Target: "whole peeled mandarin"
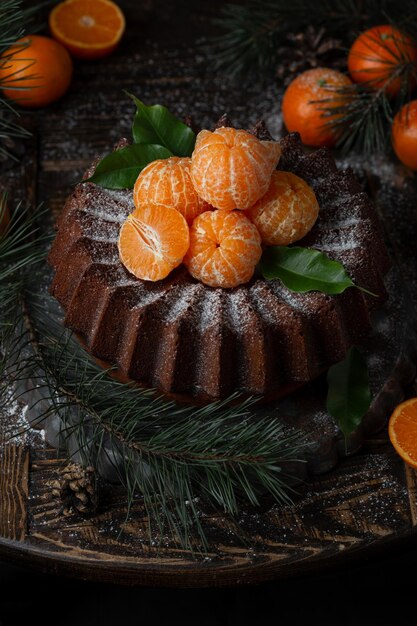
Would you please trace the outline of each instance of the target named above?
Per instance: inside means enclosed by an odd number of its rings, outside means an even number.
[[[266,192],[273,171],[276,167],[281,154],[281,149],[279,143],[274,141],[261,141],[249,132],[228,127],[221,127],[212,132],[203,129],[198,135],[191,160],[191,178],[198,195],[213,207],[220,210],[231,211],[235,209],[244,210],[251,206]]]
[[[324,146],[333,147],[337,140],[337,135],[334,129],[328,124],[339,116],[336,112],[332,115],[331,111],[342,105],[349,99],[344,90],[352,84],[349,78],[340,72],[326,68],[317,68],[304,72],[295,78],[286,89],[282,103],[283,120],[288,131],[299,133],[304,144],[317,147]]]
[[[313,189],[301,178],[290,172],[277,171],[272,174],[270,186],[266,193],[250,210],[245,213],[258,229],[264,244],[271,245],[288,245],[301,239],[310,231],[317,219],[319,212],[319,206]]]
[[[197,215],[212,208],[203,199],[199,197],[193,185],[190,174],[191,159],[186,157],[171,157],[169,158],[156,160],[148,164],[139,175],[134,186],[133,194],[135,205],[138,208],[144,205],[148,207],[155,206],[167,206],[175,209],[181,213],[190,225]]]

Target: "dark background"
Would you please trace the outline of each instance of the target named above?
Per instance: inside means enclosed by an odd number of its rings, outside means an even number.
[[[54,576],[46,576],[0,563],[0,626],[13,626],[26,623],[58,624],[62,626],[105,626],[113,624],[149,625],[176,624],[207,626],[254,626],[270,624],[289,626],[311,625],[318,626],[415,626],[417,622],[415,568],[417,561],[417,540],[398,547],[391,547],[387,553],[372,556],[343,568],[249,588],[203,589],[188,589],[127,588],[74,581]]]
[[[176,623],[205,625],[254,624],[280,623],[285,625],[310,624],[324,626],[355,625],[401,626],[417,624],[415,571],[413,566],[417,563],[417,540],[387,548],[385,553],[372,554],[345,567],[251,588],[191,590],[137,588],[126,588],[75,581],[22,569],[14,564],[0,563],[0,626],[28,623],[71,625],[143,624]],[[97,70],[102,77],[97,79],[94,63],[76,63],[74,81],[67,103],[93,81],[98,81],[95,87],[96,103],[86,102],[84,126],[78,126],[73,131],[75,137],[82,137],[87,147],[93,144],[105,150],[130,124],[131,107],[110,125],[106,120],[115,118],[114,111],[109,117],[106,93],[135,88],[135,75],[150,104],[160,99],[177,113],[196,112],[200,123],[215,120],[227,103],[239,124],[261,116],[253,108],[269,110],[276,86],[268,86],[266,100],[255,86],[230,85],[220,76],[214,76],[211,83],[206,76],[213,70],[207,62],[201,64],[202,83],[195,79],[196,57],[194,42],[215,31],[209,19],[217,15],[221,2],[202,3],[168,0],[164,2],[119,0],[127,19],[127,34],[119,50],[108,62],[108,86],[103,79],[104,72]],[[58,204],[68,191],[54,173],[40,172],[39,197],[52,205]],[[172,50],[171,75],[182,76],[181,89],[176,90],[167,74],[165,91],[153,95],[152,72],[159,76],[159,85],[163,84],[157,60],[161,50],[166,60],[167,51]],[[43,125],[54,124],[54,115],[59,116],[66,103],[59,103],[35,115],[41,133]],[[103,137],[89,136],[88,125],[89,114],[101,106]],[[122,63],[137,53],[137,64],[149,63],[146,67],[135,67],[132,79],[130,68]],[[177,42],[183,49],[178,61],[175,52]],[[188,62],[183,48],[186,44],[190,45]],[[76,151],[78,146],[72,142],[66,149]],[[86,148],[86,160],[92,159]],[[187,61],[194,69],[188,71]],[[150,63],[156,57],[156,65]]]

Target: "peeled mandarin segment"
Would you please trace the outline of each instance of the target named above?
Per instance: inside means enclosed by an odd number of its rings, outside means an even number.
[[[167,207],[144,207],[134,211],[127,219],[121,229],[118,242],[120,259],[125,267],[138,278],[145,280],[155,281],[163,279],[176,267],[181,263],[189,245],[189,229],[185,219],[177,210]]]
[[[202,214],[195,219],[190,231],[190,246],[184,261],[193,277],[208,285],[213,287],[232,288],[249,281],[262,254],[261,241],[259,234],[255,226],[240,212],[209,211]]]
[[[391,416],[389,423],[389,437],[394,447],[400,456],[407,462],[417,468],[417,398],[413,398],[398,405]]]
[[[191,223],[196,216],[210,208],[204,200],[198,196],[191,179],[190,172],[191,158],[169,157],[171,158],[154,161],[145,167],[139,175],[134,187],[134,198],[135,206],[139,209],[142,205],[151,206],[164,206],[174,208],[186,218],[187,222]]]
[[[82,58],[97,58],[109,54],[115,49],[123,34],[125,27],[125,18],[118,5],[110,0],[67,0],[57,5],[51,12],[49,19],[49,25],[53,36],[71,51],[73,55]]]
[[[301,239],[310,231],[317,219],[319,212],[319,206],[313,190],[304,180],[289,172],[277,171],[272,174],[270,185],[266,193],[246,214],[256,226],[265,244],[270,245],[288,245]]]
[[[197,137],[196,144],[191,161],[191,177],[198,195],[215,208],[226,211],[237,209],[245,210],[254,204],[267,190],[272,172],[275,168],[280,158],[281,150],[278,142],[261,141],[247,131],[223,127],[212,132],[205,130],[200,132]]]

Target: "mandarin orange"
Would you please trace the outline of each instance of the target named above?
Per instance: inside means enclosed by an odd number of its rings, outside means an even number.
[[[414,467],[417,467],[417,398],[412,398],[398,405],[390,417],[388,430],[390,439],[394,447],[400,456],[408,463]]]
[[[176,267],[180,265],[189,247],[189,228],[185,219],[179,212],[172,208],[160,206],[154,207],[143,206],[130,214],[122,226],[119,236],[118,245],[120,258],[126,269],[142,280],[157,281],[163,279]]]
[[[282,103],[283,120],[288,131],[299,133],[304,144],[317,147],[324,146],[332,147],[337,143],[337,132],[329,124],[337,119],[336,109],[345,103],[348,99],[348,95],[343,91],[352,84],[349,78],[340,72],[326,68],[316,68],[304,72],[295,78],[286,89]],[[334,108],[335,113],[331,114]]]
[[[279,143],[271,141],[260,141],[253,135],[243,130],[238,130],[228,127],[221,127],[212,132],[204,129],[198,134],[194,151],[192,155],[191,175],[194,186],[199,196],[215,208],[222,210],[230,211],[237,208],[243,210],[253,205],[267,190],[272,172],[276,167],[280,157],[281,151]]]
[[[3,88],[4,95],[16,102],[22,107],[35,108],[46,106],[62,97],[69,87],[72,79],[73,68],[71,59],[66,49],[59,43],[47,37],[36,35],[31,35],[20,39],[10,48],[1,55],[0,62],[0,82]]]
[[[212,208],[205,201],[198,196],[191,179],[190,172],[191,158],[170,157],[170,158],[153,161],[142,170],[134,186],[134,196],[135,206],[139,208],[143,205],[150,206],[168,206],[176,209],[184,216],[188,223],[192,223],[193,219],[201,213]]]
[[[115,50],[123,35],[125,28],[125,18],[119,6],[110,0],[66,0],[57,5],[51,12],[49,18],[49,26],[53,37],[66,47],[73,56],[82,59],[96,59],[109,55]]]
[[[417,172],[417,100],[414,100],[404,106],[395,116],[392,127],[392,142],[395,153],[402,163]]]
[[[402,65],[417,66],[417,44],[409,36],[390,25],[382,25],[373,27],[364,32],[355,40],[350,49],[348,57],[348,67],[350,75],[356,83],[365,83],[372,88],[379,89],[386,85],[385,90],[389,95],[394,96],[399,93],[403,80],[400,69]],[[415,79],[411,81],[410,86],[415,85]]]
[[[258,229],[264,243],[268,245],[288,245],[297,241],[305,236],[313,226],[317,219],[319,211],[319,206],[313,189],[302,179],[290,172],[278,171],[272,173],[271,182],[267,192],[254,206],[245,213]]]
[[[238,211],[209,211],[202,214],[195,219],[190,230],[190,246],[184,261],[191,275],[205,284],[213,287],[232,288],[249,281],[262,254],[261,239],[257,229],[243,213]]]

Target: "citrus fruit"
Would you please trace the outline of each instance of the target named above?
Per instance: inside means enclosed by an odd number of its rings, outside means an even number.
[[[414,170],[417,171],[417,99],[407,104],[398,112],[394,118],[392,128],[392,142],[395,153],[402,163]]]
[[[304,180],[292,173],[281,171],[274,171],[272,176],[270,185],[266,193],[246,214],[256,226],[264,243],[268,245],[288,245],[303,238],[311,229],[318,217],[319,207],[314,191]]]
[[[316,68],[304,72],[298,76],[290,83],[285,92],[282,103],[283,120],[288,131],[299,133],[304,144],[317,147],[322,146],[330,147],[336,144],[337,134],[333,128],[328,123],[337,119],[337,114],[332,115],[330,110],[339,108],[347,101],[348,97],[343,91],[352,84],[348,77],[337,71],[325,68]]]
[[[189,247],[189,230],[186,220],[179,212],[172,208],[163,206],[153,207],[142,206],[129,215],[121,228],[118,241],[119,255],[124,266],[137,277],[144,280],[155,281],[163,279],[176,267],[180,265]]]
[[[402,458],[412,466],[417,467],[417,398],[412,398],[398,405],[390,417],[388,430],[390,439],[395,449]]]
[[[56,6],[51,12],[49,18],[49,26],[53,37],[66,47],[74,57],[85,59],[94,59],[103,57],[112,53],[121,39],[125,28],[125,19],[120,7],[109,0],[66,0]]]
[[[3,87],[3,94],[23,107],[34,108],[46,106],[62,97],[69,87],[72,76],[73,68],[71,59],[66,49],[59,43],[50,38],[36,35],[31,35],[20,39],[2,55],[0,62],[0,82]]]
[[[417,45],[410,37],[390,25],[382,25],[371,28],[360,35],[351,46],[348,57],[348,67],[350,75],[356,83],[367,83],[371,88],[379,89],[387,83],[385,91],[390,95],[395,95],[399,92],[402,81],[399,69],[404,65],[412,66],[417,64]]]
[[[228,127],[220,127],[213,132],[204,129],[198,134],[194,151],[192,155],[191,175],[194,186],[199,196],[215,208],[228,211],[235,209],[246,209],[253,205],[267,190],[272,172],[276,167],[280,157],[281,151],[279,143],[271,141],[260,141],[253,135],[243,130],[238,130]]]
[[[232,288],[249,281],[262,254],[261,239],[257,229],[243,213],[239,211],[228,212],[222,211],[208,211],[198,216],[194,221],[190,230],[190,246],[184,262],[192,276],[205,284],[213,287]]]
[[[144,204],[148,206],[168,206],[176,209],[185,217],[188,223],[192,223],[193,219],[202,212],[209,210],[210,206],[198,196],[191,179],[190,172],[191,158],[170,157],[170,158],[153,161],[142,170],[134,186],[134,196],[135,206],[139,208]]]

